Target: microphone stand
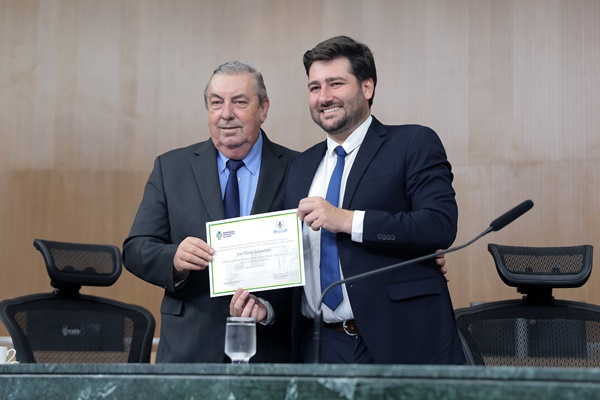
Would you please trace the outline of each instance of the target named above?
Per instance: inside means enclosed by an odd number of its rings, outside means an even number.
[[[338,285],[348,283],[375,275],[381,273],[397,268],[427,260],[465,248],[493,230],[491,226],[474,238],[462,245],[444,250],[441,251],[387,266],[379,269],[369,271],[343,279],[336,281],[332,283],[324,289],[319,300],[314,321],[313,331],[314,351],[314,363],[319,363],[320,359],[320,342],[322,318],[322,307],[323,301],[327,293],[334,287]]]
[[[462,245],[444,250],[431,254],[408,260],[377,269],[369,271],[333,282],[323,290],[320,299],[318,303],[314,321],[313,331],[314,351],[314,363],[319,363],[320,359],[320,343],[322,316],[322,306],[324,298],[328,292],[330,290],[337,285],[348,283],[397,268],[427,260],[465,248],[490,232],[494,231],[498,231],[518,218],[534,206],[532,200],[526,200],[491,222],[489,227],[477,236],[466,243]]]

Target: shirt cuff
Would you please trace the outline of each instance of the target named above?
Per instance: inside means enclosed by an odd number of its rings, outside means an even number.
[[[359,210],[355,210],[353,214],[352,228],[351,241],[362,243],[363,241],[363,230],[365,211]]]
[[[260,324],[265,325],[272,325],[275,319],[275,313],[273,308],[271,304],[267,301],[259,297],[258,296],[258,300],[267,308],[267,317],[262,321],[260,321]]]

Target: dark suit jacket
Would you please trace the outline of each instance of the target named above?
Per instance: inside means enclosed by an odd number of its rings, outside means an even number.
[[[442,143],[434,131],[426,127],[416,125],[386,126],[374,119],[360,148],[348,178],[342,208],[365,211],[363,243],[352,242],[349,234],[337,234],[340,261],[344,276],[348,277],[434,252],[438,249],[449,247],[455,239],[458,214],[454,191],[451,184],[453,177]],[[445,279],[433,261],[393,270],[347,285],[348,296],[360,331],[373,358],[378,363],[458,364],[465,362],[454,320],[453,308]],[[303,153],[290,164],[286,180],[285,195],[285,209],[297,207],[299,200],[307,196],[314,175],[326,151],[326,142],[321,142]],[[294,310],[294,340],[296,349],[302,337],[299,308],[299,296],[301,291],[297,289]]]
[[[128,238],[124,241],[123,250],[124,264],[129,271],[146,281],[164,288],[164,296],[161,306],[161,329],[156,362],[224,362],[225,321],[229,313],[230,296],[210,298],[208,269],[191,272],[185,282],[176,288],[173,279],[173,259],[180,242],[188,236],[198,237],[206,241],[206,222],[225,218],[217,169],[217,151],[210,139],[204,142],[172,151],[157,157],[153,170],[146,185],[143,197]],[[298,153],[269,141],[262,131],[264,141],[258,186],[252,208],[252,214],[281,210],[283,203],[283,184],[285,172],[289,163]],[[271,326],[257,325],[257,353],[252,362],[288,362],[290,358],[290,347],[289,314],[289,290],[258,293],[272,304],[278,317],[278,324]]]

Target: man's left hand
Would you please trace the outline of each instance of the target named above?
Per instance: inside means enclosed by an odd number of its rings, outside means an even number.
[[[252,317],[258,322],[263,321],[267,316],[267,308],[259,299],[248,291],[242,288],[238,288],[234,294],[230,303],[230,315],[236,317]]]

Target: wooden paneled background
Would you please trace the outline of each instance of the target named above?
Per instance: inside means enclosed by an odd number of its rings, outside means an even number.
[[[325,137],[308,116],[306,77],[300,60],[303,52],[328,37],[344,33],[368,44],[375,53],[380,78],[372,113],[385,123],[419,123],[431,126],[440,134],[454,168],[460,216],[457,245],[483,231],[493,219],[527,198],[536,206],[513,224],[448,257],[454,307],[518,296],[514,289],[505,287],[498,277],[486,246],[488,242],[540,246],[591,244],[600,252],[600,2],[596,0],[403,0],[288,0],[0,0],[0,299],[51,290],[41,255],[32,247],[33,238],[121,245],[129,230],[155,157],[163,152],[208,138],[202,92],[214,67],[233,58],[247,61],[263,72],[272,103],[265,129],[272,140],[301,151]],[[159,321],[160,290],[124,272],[115,286],[84,291],[148,307]],[[595,271],[583,289],[555,290],[555,296],[600,304],[600,272]]]

